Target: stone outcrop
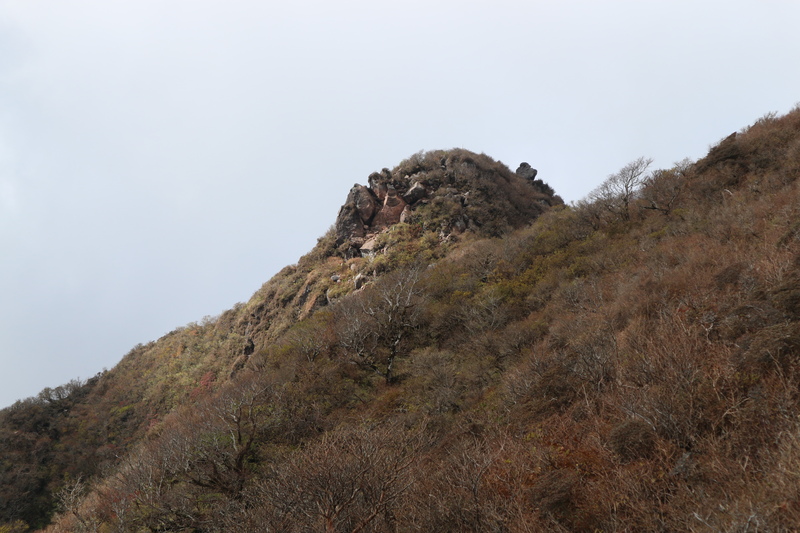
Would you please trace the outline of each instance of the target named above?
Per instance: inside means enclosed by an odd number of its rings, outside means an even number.
[[[427,189],[419,182],[409,186],[403,186],[399,191],[395,186],[396,181],[388,170],[384,169],[381,173],[373,173],[368,177],[369,186],[355,184],[351,189],[344,204],[340,209],[334,228],[337,246],[347,242],[357,249],[362,249],[366,244],[368,249],[363,253],[371,253],[375,242],[372,236],[408,218],[414,205],[420,204],[427,196]]]
[[[517,175],[532,182],[536,177],[538,173],[537,169],[532,168],[531,165],[526,162],[522,162],[517,169],[516,172]]]
[[[376,215],[371,227],[375,231],[380,231],[400,222],[403,211],[408,204],[397,192],[393,186],[389,185],[386,189],[386,193],[383,205],[380,210]]]
[[[358,185],[357,187],[354,187],[355,192],[354,197],[354,202],[360,218],[364,225],[369,225],[371,222],[373,217],[377,211],[377,203],[374,197],[368,188],[362,185]]]
[[[413,204],[423,199],[427,194],[425,187],[421,183],[417,182],[412,185],[410,189],[403,194],[402,199],[408,204]]]
[[[537,170],[523,162],[515,173],[487,156],[458,149],[448,151],[421,152],[404,161],[392,171],[385,168],[368,176],[368,186],[356,184],[350,190],[345,203],[340,210],[334,227],[337,245],[345,256],[372,255],[378,253],[376,235],[401,222],[413,222],[438,233],[444,238],[470,229],[488,235],[494,235],[536,217],[547,207],[562,202],[545,183],[537,178]],[[416,214],[417,209],[427,205],[421,215]]]
[[[355,238],[357,239],[366,237],[366,231],[377,211],[377,201],[371,190],[363,185],[355,184],[351,189],[347,197],[345,204],[341,207],[335,223],[335,229],[337,237],[337,243],[340,244],[346,240]]]
[[[369,189],[374,193],[379,202],[384,202],[387,193],[388,187],[392,180],[391,172],[387,169],[384,168],[380,173],[376,172],[372,173],[368,178]]]
[[[554,197],[555,193],[552,188],[541,180],[536,178],[538,173],[537,169],[532,168],[531,165],[526,162],[522,162],[517,169],[515,173],[519,176],[526,180],[535,188],[540,192],[550,197]],[[545,200],[544,203],[550,206],[554,205],[553,201]]]

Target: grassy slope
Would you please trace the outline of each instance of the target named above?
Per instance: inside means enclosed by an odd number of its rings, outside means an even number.
[[[797,355],[800,344],[800,239],[797,179],[800,168],[800,110],[783,117],[768,117],[716,147],[698,164],[657,174],[640,193],[627,218],[593,204],[550,210],[533,225],[497,238],[465,237],[442,249],[413,227],[396,227],[388,254],[394,275],[381,276],[357,294],[343,295],[337,304],[312,312],[307,297],[344,290],[329,279],[332,272],[348,278],[370,269],[368,260],[337,261],[318,249],[268,283],[250,302],[204,325],[191,325],[152,345],[134,350],[114,373],[122,381],[151,371],[151,383],[128,401],[106,398],[106,408],[120,423],[149,428],[146,440],[131,432],[124,459],[105,477],[66,485],[89,497],[75,500],[52,531],[105,530],[351,531],[618,530],[790,530],[800,522]],[[402,319],[402,334],[393,351],[384,302],[398,276],[418,263],[435,265],[416,272]],[[244,350],[247,338],[255,338],[259,347],[232,381],[225,380],[230,365]],[[391,381],[379,372],[396,351],[395,370]],[[93,395],[109,394],[105,375],[90,387]]]
[[[518,225],[543,210],[538,201],[550,197],[526,185],[503,165],[483,156],[460,150],[416,154],[396,167],[390,174],[398,181],[407,180],[409,173],[425,177],[432,187],[447,186],[452,190],[472,190],[479,195],[466,209],[453,196],[435,193],[415,224],[404,224],[381,236],[381,242],[393,251],[368,260],[359,258],[346,261],[337,256],[332,232],[322,237],[313,251],[272,278],[249,301],[219,315],[177,329],[159,340],[135,347],[114,369],[101,373],[84,383],[75,382],[42,392],[38,397],[22,400],[0,414],[0,443],[4,451],[0,474],[3,497],[0,501],[0,523],[12,524],[21,519],[32,527],[43,527],[59,507],[57,491],[76,480],[91,478],[114,467],[146,434],[156,432],[167,415],[181,405],[192,404],[219,389],[252,353],[273,345],[292,324],[353,290],[356,276],[369,280],[411,260],[435,261],[450,248],[439,238],[447,213],[468,217],[485,226],[477,232],[490,233]],[[295,328],[290,336],[300,342],[315,335],[312,319]],[[502,217],[493,212],[498,206],[507,208]],[[496,191],[488,187],[494,179],[500,180]]]

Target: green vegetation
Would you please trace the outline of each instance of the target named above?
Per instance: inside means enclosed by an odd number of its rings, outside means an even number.
[[[433,200],[382,235],[380,253],[348,259],[338,255],[330,232],[311,252],[270,280],[247,303],[132,350],[115,369],[17,403],[0,413],[0,531],[232,531],[789,531],[800,525],[800,409],[800,108],[780,118],[771,114],[712,148],[705,159],[647,173],[645,158],[626,166],[577,206],[551,205],[522,225],[513,190],[487,183],[483,201],[470,178],[470,218],[491,231],[442,232],[453,207]],[[390,173],[413,175],[451,158],[468,169],[501,164],[458,151],[418,153]],[[448,177],[459,192],[459,173]]]

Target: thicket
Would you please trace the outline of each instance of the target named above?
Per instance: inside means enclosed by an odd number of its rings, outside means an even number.
[[[103,472],[46,478],[59,516],[49,531],[780,531],[795,530],[800,522],[800,429],[798,425],[800,354],[800,109],[781,117],[767,116],[713,148],[704,160],[640,174],[626,199],[604,191],[601,200],[548,209],[533,225],[490,239],[467,234],[435,258],[424,234],[400,228],[390,248],[405,250],[386,275],[374,275],[357,291],[354,277],[370,272],[370,258],[344,259],[312,253],[265,285],[252,301],[203,325],[191,326],[131,353],[120,367],[69,394],[110,395],[112,378],[142,372],[153,380],[132,403],[102,404],[119,415],[146,419],[150,409],[169,411],[138,428]],[[44,438],[52,412],[41,426],[25,427],[28,442]],[[308,298],[329,296],[336,293],[327,306],[307,307]],[[3,435],[13,419],[14,408],[3,412]],[[157,381],[176,374],[169,393]],[[242,355],[247,358],[231,377],[229,366]],[[6,514],[10,531],[15,520],[26,516]],[[47,399],[27,402],[45,408]]]
[[[419,209],[415,218],[425,230],[437,232],[444,230],[461,232],[468,228],[474,233],[486,237],[498,237],[511,230],[528,224],[550,206],[564,203],[559,196],[554,196],[551,188],[540,181],[532,184],[516,175],[505,165],[484,154],[478,154],[462,149],[420,152],[405,160],[390,172],[396,187],[404,189],[404,181],[409,179],[419,182],[435,192]]]

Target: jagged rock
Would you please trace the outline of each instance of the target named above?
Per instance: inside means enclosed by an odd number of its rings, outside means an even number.
[[[337,217],[335,225],[336,240],[337,244],[342,244],[344,241],[366,236],[365,225],[369,225],[377,210],[376,200],[369,189],[363,185],[355,184],[349,192],[345,203],[341,208]]]
[[[361,244],[360,251],[362,256],[366,256],[374,254],[378,246],[377,236],[373,236],[366,240],[362,246]]]
[[[459,149],[455,150],[416,154],[391,171],[385,168],[368,176],[368,186],[356,185],[349,192],[345,205],[341,208],[334,227],[337,246],[348,245],[338,251],[341,256],[348,259],[373,253],[370,237],[400,222],[406,222],[419,214],[421,226],[429,231],[443,225],[446,234],[474,231],[488,235],[496,235],[530,221],[550,206],[563,203],[549,186],[536,178],[537,172],[527,163],[522,163],[515,173],[487,156]],[[518,187],[524,183],[530,184],[530,188]]]
[[[376,199],[368,188],[360,184],[354,192],[354,198],[353,198],[356,208],[363,223],[368,225],[377,211],[377,206]]]
[[[368,178],[369,187],[376,196],[379,202],[384,202],[387,194],[389,183],[391,180],[391,172],[387,169],[383,169],[381,173],[375,172],[371,174]]]
[[[425,197],[427,194],[425,187],[421,183],[417,182],[402,195],[403,200],[408,204],[413,204]]]
[[[555,192],[549,185],[540,179],[536,179],[538,171],[530,166],[527,162],[522,162],[516,171],[517,175],[527,180],[535,189],[546,197],[539,200],[539,203],[544,206],[551,206],[562,202],[562,199],[556,197]]]
[[[357,207],[356,197],[361,186],[357,184],[350,190],[345,204],[341,207],[336,219],[335,226],[336,241],[337,245],[342,243],[354,237],[363,237],[365,234],[364,225]]]
[[[375,231],[379,231],[389,227],[400,222],[401,215],[407,204],[398,194],[394,187],[388,185],[383,206],[375,216],[371,227]]]
[[[521,177],[530,181],[532,181],[537,177],[538,171],[530,166],[527,162],[522,162],[516,171],[516,174]]]

